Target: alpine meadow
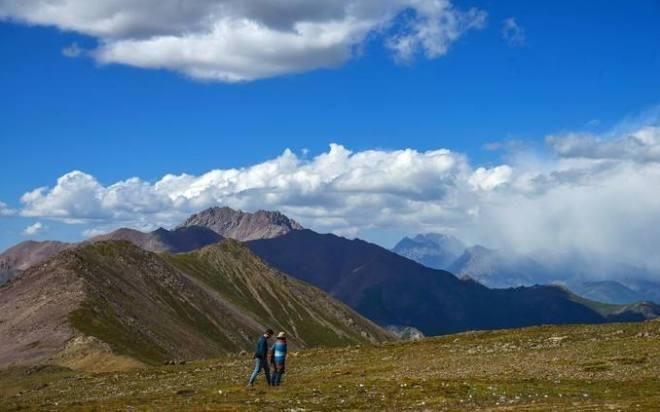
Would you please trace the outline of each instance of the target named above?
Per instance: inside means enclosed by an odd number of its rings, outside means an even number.
[[[660,411],[660,98],[660,2],[608,2],[448,0],[132,0],[0,0],[0,243],[0,411]]]

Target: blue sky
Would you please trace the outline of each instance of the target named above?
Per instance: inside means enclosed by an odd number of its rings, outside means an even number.
[[[451,43],[447,52],[431,59],[420,56],[409,62],[397,62],[379,34],[371,34],[358,44],[360,50],[335,67],[308,70],[236,83],[194,79],[176,70],[133,67],[119,63],[103,64],[89,56],[67,57],[61,51],[75,42],[81,49],[96,49],[104,37],[83,30],[49,27],[10,15],[0,22],[0,150],[2,154],[0,200],[16,213],[0,218],[0,250],[30,237],[20,234],[27,226],[39,221],[47,228],[35,238],[79,239],[83,228],[93,227],[89,222],[72,224],[42,213],[21,217],[21,195],[42,186],[53,187],[59,177],[77,169],[89,175],[105,186],[133,177],[153,183],[167,174],[201,175],[211,170],[247,167],[276,158],[288,147],[303,161],[328,151],[329,143],[338,143],[356,153],[371,149],[387,152],[410,147],[420,153],[445,147],[468,158],[471,168],[493,168],[506,161],[501,152],[484,150],[484,144],[516,140],[532,147],[543,147],[547,135],[569,133],[605,134],[627,117],[636,116],[660,104],[660,2],[643,0],[632,2],[550,2],[454,1],[456,9],[478,8],[488,14],[484,26],[464,32]],[[388,243],[402,231],[379,226],[347,233],[365,234]],[[525,33],[518,43],[502,38],[503,23],[511,17]],[[332,229],[332,224],[317,223],[319,228]]]

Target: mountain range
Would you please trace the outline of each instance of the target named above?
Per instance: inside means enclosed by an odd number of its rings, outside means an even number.
[[[504,289],[490,289],[470,279],[460,279],[446,271],[429,268],[378,246],[361,240],[350,240],[330,234],[319,234],[309,230],[298,230],[276,238],[246,242],[249,248],[268,263],[282,271],[319,287],[380,325],[408,326],[415,327],[428,336],[468,330],[510,328],[541,324],[582,323],[598,323],[617,320],[639,320],[660,315],[660,307],[650,304],[635,306],[600,305],[577,297],[564,288],[553,286],[539,286]]]
[[[161,252],[178,253],[191,251],[219,241],[225,238],[208,228],[199,226],[185,226],[170,230],[162,228],[146,233],[137,230],[126,228],[122,228],[114,231],[108,234],[97,236],[91,239],[90,242],[95,242],[109,240],[123,240],[128,241],[146,250],[154,252]]]
[[[642,301],[660,302],[660,283],[646,280],[653,275],[644,269],[620,265],[608,265],[606,273],[602,273],[591,264],[576,256],[556,256],[551,259],[544,259],[539,256],[523,256],[509,251],[490,249],[480,245],[458,247],[464,243],[455,237],[439,234],[426,234],[412,237],[404,237],[392,250],[396,253],[432,268],[447,270],[461,277],[469,277],[488,287],[495,288],[506,288],[544,284],[561,284],[577,294],[591,300],[615,304],[629,304]],[[605,280],[608,273],[619,281]]]
[[[293,346],[338,345],[394,339],[384,326],[400,335],[436,335],[468,330],[512,328],[542,324],[593,323],[648,320],[660,316],[660,307],[650,303],[627,305],[608,305],[582,298],[559,286],[543,286],[491,289],[469,277],[459,278],[446,271],[430,268],[379,246],[357,239],[352,240],[306,229],[278,212],[247,213],[226,208],[212,208],[192,216],[173,231],[161,228],[148,233],[126,228],[76,244],[53,242],[25,242],[0,254],[0,261],[12,279],[0,287],[0,365],[48,361],[76,367],[113,368],[117,365],[134,366],[174,359],[191,359],[250,349],[253,340],[267,325],[288,332]],[[445,257],[458,255],[460,243],[446,236],[427,236],[409,241],[439,242],[450,247]],[[471,256],[479,252],[490,256],[490,251],[470,248]],[[466,256],[467,248],[454,262]],[[431,252],[427,243],[424,254]]]
[[[123,240],[128,241],[148,251],[176,253],[191,251],[219,241],[225,238],[235,239],[241,241],[273,237],[303,228],[298,223],[278,212],[260,211],[249,213],[224,207],[214,207],[193,215],[173,231],[162,228],[147,233],[129,228],[121,228],[109,233],[91,238],[84,243],[112,240]],[[26,240],[0,254],[0,286],[27,268],[59,252],[76,245],[69,243],[50,241],[39,242]]]
[[[252,349],[255,339],[268,327],[286,332],[293,347],[365,343],[393,339],[390,334],[316,288],[270,268],[237,241],[227,240],[184,254],[154,254],[126,241],[111,240],[88,243],[69,248],[29,268],[0,289],[0,366],[48,362],[78,368],[98,370],[158,363],[170,359],[195,359]]]
[[[442,234],[430,233],[425,234],[418,234],[412,238],[406,237],[399,241],[392,251],[403,256],[407,257],[420,263],[427,267],[439,269],[446,269],[466,250],[466,245],[454,236]]]
[[[504,253],[478,245],[467,248],[448,266],[447,270],[460,276],[462,275],[469,276],[489,287],[496,288],[502,288],[524,286],[531,286],[537,284],[547,284],[553,282],[552,272],[533,259],[527,257]]]

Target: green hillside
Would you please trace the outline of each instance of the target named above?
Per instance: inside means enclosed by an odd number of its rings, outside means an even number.
[[[196,278],[249,315],[274,329],[286,331],[301,346],[335,346],[361,343],[366,341],[377,342],[392,337],[372,323],[333,299],[319,289],[274,270],[268,266],[238,241],[226,240],[188,254],[164,255],[167,260],[183,272]]]
[[[268,327],[287,332],[293,349],[322,345],[328,346],[378,342],[394,339],[391,335],[318,289],[271,269],[237,241],[225,241],[192,253],[175,256],[148,252],[126,241],[100,241],[68,250],[28,270],[0,290],[0,366],[15,365],[55,364],[94,371],[123,369],[143,365],[156,365],[166,361],[199,359],[252,350],[256,339]]]

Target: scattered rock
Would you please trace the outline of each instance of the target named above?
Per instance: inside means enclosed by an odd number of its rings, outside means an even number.
[[[552,343],[556,344],[560,343],[569,337],[567,336],[553,336],[546,339]]]

